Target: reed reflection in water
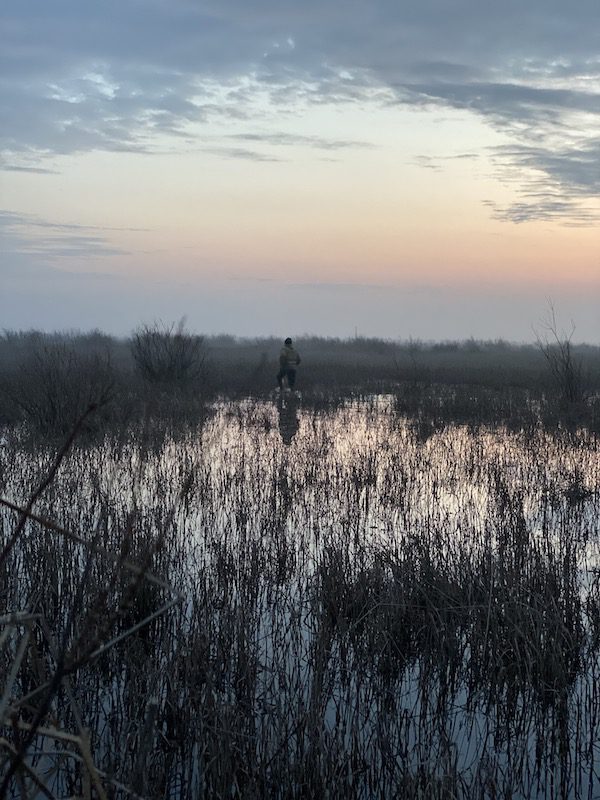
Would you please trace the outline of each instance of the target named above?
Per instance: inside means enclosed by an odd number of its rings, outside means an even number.
[[[389,397],[323,411],[251,401],[219,405],[202,429],[143,443],[137,434],[74,450],[38,507],[39,514],[133,559],[151,553],[151,570],[185,594],[185,602],[75,673],[71,679],[96,764],[108,778],[157,797],[594,797],[599,791],[596,762],[600,720],[599,445],[591,434],[447,426],[424,434],[418,424],[397,415]],[[33,521],[3,568],[5,608],[40,611],[58,641],[70,641],[111,609],[124,578],[100,559],[88,568],[80,545],[52,537]],[[52,456],[30,448],[15,435],[1,453],[2,495],[23,503]],[[115,617],[115,627],[129,625],[165,601],[161,588],[154,585],[141,589]],[[78,772],[72,760],[46,754],[57,769],[48,780],[53,791],[77,788]],[[55,725],[71,726],[72,703],[63,692],[50,709]],[[36,682],[31,660],[24,659],[14,691],[26,692]],[[8,537],[14,518],[2,514],[2,537]],[[30,764],[43,747],[40,740],[31,748]],[[1,654],[7,666],[14,655],[6,646]],[[146,770],[139,777],[142,737]]]

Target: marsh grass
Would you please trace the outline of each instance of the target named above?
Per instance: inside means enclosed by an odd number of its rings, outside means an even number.
[[[10,680],[2,688],[7,699],[2,734],[4,770],[20,747],[20,730],[40,708],[37,688],[55,673],[61,651],[68,668],[39,722],[77,738],[70,743],[34,736],[9,787],[12,796],[35,796],[34,772],[51,796],[111,794],[182,798],[587,797],[594,793],[600,718],[599,452],[597,439],[585,429],[550,432],[535,424],[514,432],[506,426],[447,424],[440,418],[424,431],[390,396],[302,408],[299,432],[289,446],[280,441],[275,405],[254,401],[217,404],[201,426],[162,431],[161,436],[120,435],[76,445],[64,458],[2,565],[3,606],[26,615],[0,627],[0,655]],[[56,456],[14,433],[0,456],[3,495],[22,508]],[[16,518],[8,509],[0,517],[2,543],[10,540]],[[173,606],[171,585],[186,599]]]
[[[102,431],[139,426],[140,420],[151,420],[153,426],[181,427],[194,425],[205,414],[209,402],[219,398],[268,398],[276,385],[277,359],[281,343],[275,339],[239,339],[229,336],[200,337],[176,325],[156,323],[139,326],[129,339],[117,339],[98,332],[4,332],[0,337],[0,424],[28,424],[42,437],[66,435],[90,398],[109,385],[112,402],[89,422]],[[564,424],[599,431],[600,347],[569,343],[569,355],[578,366],[578,392],[564,392],[539,347],[497,341],[425,342],[413,340],[399,341],[359,338],[344,340],[303,336],[296,341],[304,360],[297,380],[306,405],[323,408],[354,398],[389,393],[397,394],[401,414],[422,419],[422,426],[456,423],[496,425],[501,422],[516,429],[540,421],[550,429]]]

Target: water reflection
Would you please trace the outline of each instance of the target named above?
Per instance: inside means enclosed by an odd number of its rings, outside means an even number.
[[[290,445],[299,429],[299,420],[298,411],[299,401],[294,393],[280,395],[277,402],[278,418],[278,424],[279,430],[282,440],[285,445]]]
[[[156,686],[168,736],[155,736],[152,757],[164,769],[164,795],[179,798],[229,795],[236,780],[260,797],[293,780],[318,778],[320,787],[340,784],[336,796],[381,797],[593,797],[600,719],[600,443],[594,436],[447,425],[424,433],[417,420],[400,417],[387,397],[319,411],[303,404],[301,427],[299,400],[287,394],[275,402],[221,403],[202,428],[151,450],[136,438],[71,451],[57,481],[38,502],[39,512],[76,531],[100,530],[103,546],[119,552],[125,530],[135,552],[146,552],[159,531],[168,530],[153,567],[187,594],[187,605],[115,654],[113,677],[91,667],[78,693],[99,746],[94,755],[99,768],[124,779],[132,768],[125,757],[131,729],[144,726],[145,686]],[[32,529],[6,570],[5,607],[22,608],[29,597],[38,597],[51,629],[61,630],[63,612],[52,598],[77,596],[71,583],[77,554],[54,547],[54,540]],[[0,479],[8,496],[29,497],[43,467],[40,454],[12,444],[0,450]],[[135,611],[153,611],[153,596],[136,599]],[[102,588],[113,584],[100,564],[95,579]],[[190,747],[173,756],[178,733]],[[104,708],[118,709],[106,726]],[[116,701],[132,694],[126,709]],[[0,517],[7,531],[15,521]]]

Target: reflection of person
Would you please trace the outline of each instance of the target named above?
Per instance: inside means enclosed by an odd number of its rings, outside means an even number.
[[[278,403],[279,425],[279,432],[285,445],[290,445],[299,428],[299,419],[297,413],[297,403],[293,400],[284,401],[282,398]]]
[[[288,387],[292,390],[294,389],[296,377],[296,367],[300,364],[301,360],[297,351],[293,348],[292,339],[288,337],[285,339],[284,346],[280,351],[279,362],[280,369],[276,376],[280,391],[283,389],[283,379],[287,378]]]

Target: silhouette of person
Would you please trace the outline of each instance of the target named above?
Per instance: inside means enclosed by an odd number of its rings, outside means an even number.
[[[285,401],[282,397],[278,402],[279,430],[282,440],[285,445],[290,445],[299,428],[299,420],[297,412],[297,405],[296,400],[289,398]]]
[[[288,337],[284,340],[284,345],[280,352],[279,359],[279,364],[280,368],[276,377],[280,391],[283,389],[283,379],[286,378],[289,389],[293,390],[295,386],[296,374],[296,368],[301,363],[301,359],[298,353],[293,346],[292,339]]]

